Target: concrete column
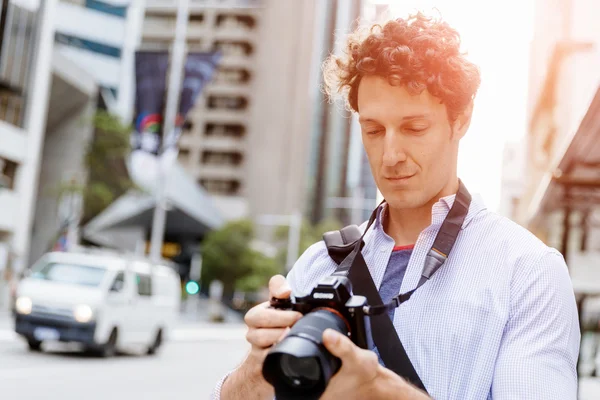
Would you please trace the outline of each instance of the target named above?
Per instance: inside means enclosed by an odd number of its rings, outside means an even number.
[[[141,41],[145,11],[145,0],[131,0],[127,10],[127,16],[125,34],[121,54],[121,70],[117,101],[117,111],[123,122],[127,124],[131,122],[134,116],[135,88],[135,53]]]
[[[18,255],[18,259],[16,268],[21,269],[27,266],[35,204],[37,193],[39,172],[46,125],[52,68],[52,61],[54,45],[56,12],[57,0],[47,0],[41,3],[38,16],[36,54],[31,70],[31,81],[25,119],[25,130],[27,134],[27,152],[16,183],[21,207],[18,211],[19,226],[13,237],[13,248]]]

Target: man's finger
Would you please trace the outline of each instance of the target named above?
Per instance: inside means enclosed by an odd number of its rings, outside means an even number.
[[[347,337],[338,332],[331,329],[324,330],[323,339],[324,344],[328,351],[334,355],[342,360],[342,364],[347,361],[351,361],[356,358],[356,350],[359,348]]]
[[[282,299],[288,298],[291,293],[291,289],[286,280],[282,275],[275,275],[270,279],[269,284],[269,289],[270,297],[274,297]]]
[[[279,310],[260,307],[255,307],[246,314],[244,319],[247,325],[254,328],[285,328],[293,325],[296,321],[302,317],[301,313],[295,311]]]
[[[247,331],[246,337],[247,341],[253,345],[260,348],[267,348],[280,341],[283,336],[289,328],[266,328],[264,329],[251,329]]]
[[[289,328],[291,327],[286,327],[288,328],[285,328],[280,336],[277,340],[277,343],[281,342],[287,335],[291,329]]]

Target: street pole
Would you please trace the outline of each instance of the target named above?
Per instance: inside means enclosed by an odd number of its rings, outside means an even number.
[[[301,235],[302,214],[298,211],[295,211],[290,217],[290,226],[288,236],[288,241],[287,254],[286,265],[287,271],[290,271],[295,263],[299,256],[299,250]]]
[[[289,271],[293,266],[299,256],[300,241],[301,237],[302,215],[299,211],[296,211],[289,215],[262,215],[257,218],[257,223],[262,225],[279,226],[289,226],[288,235],[286,265],[286,270]]]
[[[189,0],[178,0],[178,5],[176,27],[170,63],[170,73],[168,85],[167,101],[163,126],[163,138],[172,132],[175,127],[178,108],[185,61],[187,28],[189,17]],[[157,161],[158,174],[156,194],[156,205],[154,211],[151,238],[151,244],[150,255],[152,260],[156,262],[160,261],[165,229],[167,212],[166,195],[166,179],[164,167],[159,158]],[[164,149],[164,140],[160,147]]]
[[[351,210],[352,219],[351,223],[356,224],[360,224],[363,222],[361,214],[363,210],[374,210],[378,203],[376,199],[372,199],[364,198],[364,190],[361,188],[357,188],[353,190],[353,197],[331,197],[327,199],[327,207],[335,209],[347,209]]]

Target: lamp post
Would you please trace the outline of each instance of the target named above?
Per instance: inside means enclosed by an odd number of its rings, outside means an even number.
[[[187,28],[189,17],[189,0],[177,0],[178,5],[175,35],[172,49],[168,87],[167,100],[163,130],[163,139],[175,128],[185,60]],[[150,255],[152,260],[156,261],[160,260],[165,230],[167,212],[166,195],[166,175],[165,166],[159,160],[157,185],[156,192],[156,205],[154,210],[151,237],[151,242]],[[162,146],[164,150],[164,139]]]
[[[331,197],[327,199],[327,207],[337,209],[348,209],[352,210],[351,215],[351,223],[356,224],[364,223],[363,218],[361,213],[365,210],[373,210],[378,203],[378,199],[369,199],[364,197],[364,190],[361,188],[357,188],[353,190],[353,197]]]

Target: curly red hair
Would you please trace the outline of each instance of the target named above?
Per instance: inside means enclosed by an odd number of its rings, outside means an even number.
[[[363,76],[374,75],[386,78],[391,85],[402,85],[413,94],[418,94],[427,89],[430,94],[440,99],[447,109],[449,120],[453,121],[470,106],[480,85],[480,73],[478,67],[471,63],[460,50],[460,35],[445,22],[418,13],[405,19],[390,20],[383,25],[375,24],[366,30],[366,38],[363,31],[359,30],[350,35],[347,42],[345,54],[341,56],[331,55],[324,63],[325,92],[329,95],[338,92],[344,92],[346,102],[351,110],[358,112],[358,87]]]

